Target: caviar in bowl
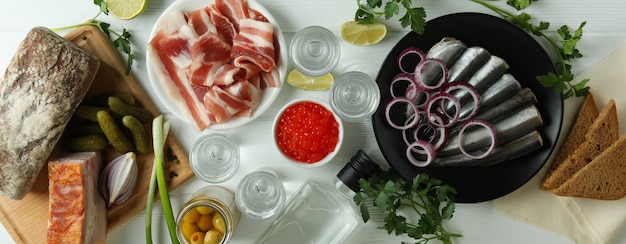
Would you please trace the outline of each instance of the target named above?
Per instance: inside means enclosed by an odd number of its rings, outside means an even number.
[[[341,120],[332,110],[328,104],[320,100],[308,98],[296,99],[286,104],[278,113],[274,121],[273,132],[274,140],[281,154],[296,165],[303,167],[310,167],[319,166],[328,163],[339,151],[342,143],[344,134],[343,127]]]

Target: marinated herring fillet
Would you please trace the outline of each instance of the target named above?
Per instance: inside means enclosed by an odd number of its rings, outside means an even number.
[[[30,189],[39,172],[46,163],[70,118],[91,85],[99,66],[99,60],[95,57],[50,30],[43,27],[35,27],[27,35],[18,48],[5,73],[0,84],[0,194],[16,200],[22,199]]]
[[[56,156],[48,162],[49,194],[49,209],[47,239],[47,244],[60,243],[66,244],[73,243],[105,243],[107,230],[107,214],[105,202],[98,193],[98,179],[102,166],[100,154],[93,152],[82,152],[78,153],[69,153]]]

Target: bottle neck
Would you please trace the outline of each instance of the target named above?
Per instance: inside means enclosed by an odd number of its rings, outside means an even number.
[[[333,183],[337,191],[346,198],[351,199],[356,195],[356,193],[342,181],[338,178],[334,178],[333,181]]]

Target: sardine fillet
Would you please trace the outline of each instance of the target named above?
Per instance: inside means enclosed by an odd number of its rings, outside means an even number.
[[[92,55],[48,29],[41,27],[36,27],[31,30],[18,48],[5,73],[0,82],[0,194],[16,200],[22,199],[30,189],[35,179],[47,160],[60,137],[71,116],[91,85],[99,67],[99,60]]]

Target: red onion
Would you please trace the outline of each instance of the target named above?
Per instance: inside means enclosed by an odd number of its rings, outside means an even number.
[[[465,123],[458,133],[457,140],[458,145],[461,152],[462,153],[467,156],[474,159],[481,159],[489,155],[494,149],[496,145],[496,132],[494,127],[489,123],[483,120],[476,119],[474,120],[470,120]],[[476,155],[466,152],[463,143],[463,135],[466,129],[470,127],[475,126],[481,126],[487,129],[490,137],[491,143],[489,147],[486,151],[481,154]]]
[[[413,127],[418,122],[418,118],[417,113],[418,115],[419,111],[415,104],[411,101],[405,98],[400,97],[398,98],[393,99],[387,104],[386,108],[385,113],[387,121],[393,128],[400,130],[402,130]],[[406,107],[413,109],[413,116],[409,116],[403,125],[396,124],[391,118],[390,114],[391,108],[397,103],[403,103],[409,106]]]
[[[106,202],[107,207],[117,206],[123,204],[129,199],[135,187],[138,174],[138,169],[136,161],[136,155],[132,152],[128,152],[114,159],[106,165],[100,174],[99,179],[99,192]]]
[[[431,124],[441,127],[449,127],[453,125],[458,121],[460,113],[461,106],[457,98],[447,93],[438,93],[429,99],[426,109],[426,117]],[[446,100],[450,102],[454,105],[454,114],[450,115],[446,113],[442,102],[438,100]],[[441,120],[437,120],[435,116],[440,113],[446,116],[450,119],[446,122]]]
[[[409,47],[405,49],[399,54],[399,55],[397,59],[397,63],[400,69],[403,73],[412,73],[415,71],[408,71],[404,69],[404,63],[413,63],[408,60],[404,59],[409,59],[413,57],[413,56],[417,56],[419,58],[418,60],[420,64],[426,57],[426,54],[420,49],[413,47]]]
[[[414,74],[414,79],[417,84],[419,88],[423,89],[424,91],[431,92],[439,90],[440,88],[448,82],[448,71],[444,62],[438,59],[427,58],[425,59],[417,65],[416,70]],[[422,71],[424,71],[428,68],[433,67],[430,65],[435,65],[441,67],[442,76],[436,84],[429,84],[429,81],[425,81],[423,75]]]
[[[421,140],[419,140],[409,145],[406,151],[406,156],[410,163],[416,166],[420,167],[424,167],[430,164],[434,160],[436,152],[433,146],[428,142]],[[425,160],[421,160],[415,157],[414,151],[418,151],[420,156],[425,156]]]
[[[478,112],[480,106],[481,98],[480,100],[480,95],[476,89],[470,84],[465,82],[455,82],[453,83],[449,83],[446,87],[442,88],[444,93],[452,94],[454,91],[459,90],[463,90],[467,92],[471,96],[473,100],[472,104],[472,108],[471,112],[467,115],[459,118],[459,121],[465,121],[471,118]]]

